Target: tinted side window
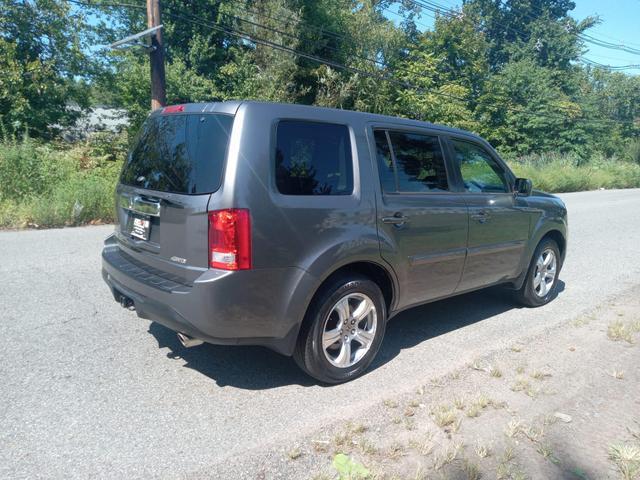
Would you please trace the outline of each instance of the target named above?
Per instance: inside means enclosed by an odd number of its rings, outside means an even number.
[[[485,150],[478,146],[467,142],[454,140],[452,142],[455,154],[455,161],[460,169],[465,189],[470,192],[499,193],[509,191],[507,180],[503,169]]]
[[[389,134],[396,164],[398,183],[398,192],[421,192],[448,191],[448,184],[444,160],[438,137],[419,134],[389,131]]]
[[[376,154],[381,185],[384,192],[395,192],[396,190],[395,176],[391,152],[385,131],[381,130],[374,131],[374,136],[376,144]]]
[[[350,195],[353,190],[353,168],[349,132],[347,126],[315,122],[293,121],[287,120],[279,122],[277,129],[276,152],[276,182],[279,192],[288,195]]]

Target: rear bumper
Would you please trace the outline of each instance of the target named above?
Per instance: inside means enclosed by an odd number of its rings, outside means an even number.
[[[313,277],[300,268],[261,269],[233,272],[212,269],[206,270],[191,284],[181,283],[137,261],[121,250],[117,243],[111,237],[106,240],[102,255],[102,275],[117,302],[123,296],[131,300],[139,317],[155,321],[177,332],[182,332],[210,343],[229,345],[261,345],[286,355],[292,354],[297,334],[315,283]]]

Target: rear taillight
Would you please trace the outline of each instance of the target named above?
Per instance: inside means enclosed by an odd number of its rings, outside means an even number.
[[[243,270],[251,268],[251,230],[249,209],[226,209],[209,212],[209,265],[213,268],[229,270]]]

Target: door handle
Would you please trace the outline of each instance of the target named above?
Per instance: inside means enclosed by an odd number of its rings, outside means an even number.
[[[478,221],[480,223],[486,223],[491,217],[491,216],[487,211],[483,210],[480,211],[474,214],[471,214],[471,218]]]
[[[386,224],[401,225],[408,222],[410,217],[404,216],[402,213],[398,212],[392,216],[388,217],[384,217],[382,218],[382,222]]]

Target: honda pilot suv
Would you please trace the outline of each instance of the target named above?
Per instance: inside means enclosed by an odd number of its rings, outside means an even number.
[[[325,383],[339,383],[365,372],[380,348],[388,319],[407,308],[493,285],[506,284],[526,306],[537,307],[553,300],[566,250],[567,220],[565,204],[554,196],[532,190],[531,182],[515,176],[487,142],[468,132],[417,121],[363,113],[305,106],[238,101],[170,106],[152,113],[144,124],[124,165],[116,193],[118,225],[106,240],[102,254],[104,278],[118,303],[177,332],[184,347],[202,343],[265,346],[293,358],[306,373]]]

